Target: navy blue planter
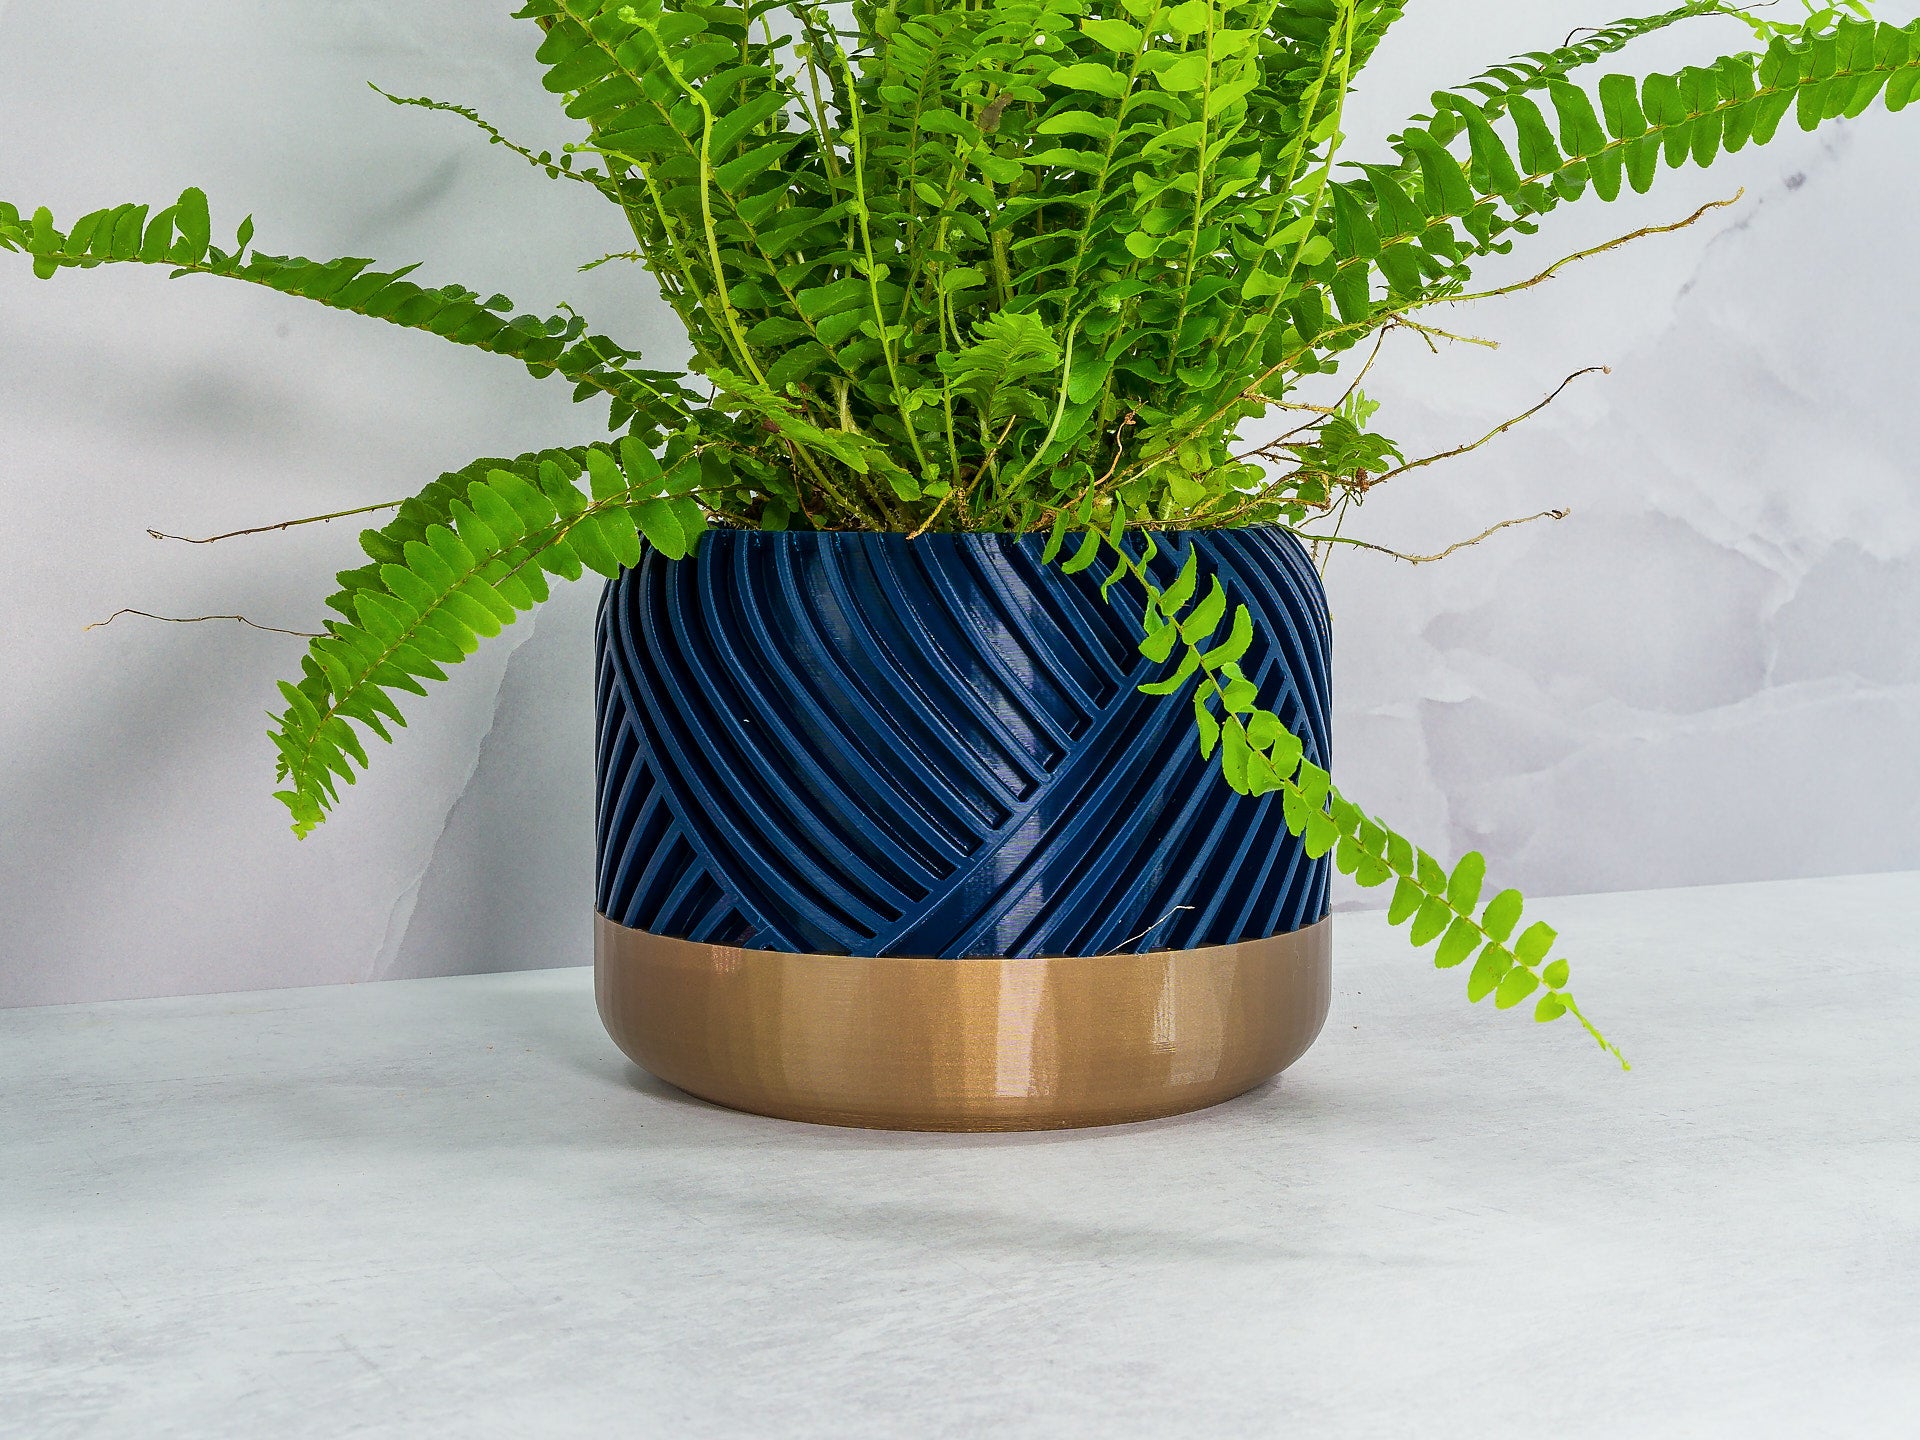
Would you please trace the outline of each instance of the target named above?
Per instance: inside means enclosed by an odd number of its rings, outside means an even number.
[[[695,560],[670,563],[654,553],[606,587],[598,629],[598,911],[619,926],[710,944],[799,953],[944,957],[1085,955],[1212,946],[1294,932],[1327,915],[1328,862],[1310,860],[1285,828],[1278,797],[1237,797],[1198,751],[1190,699],[1143,696],[1134,688],[1168,670],[1137,653],[1139,602],[1123,581],[1109,606],[1098,594],[1102,567],[1073,577],[1041,562],[1041,538],[991,535],[774,534],[721,530],[708,533]],[[1263,528],[1162,535],[1164,585],[1190,546],[1254,617],[1256,639],[1242,667],[1317,763],[1329,763],[1329,629],[1324,593],[1306,553],[1287,532]]]

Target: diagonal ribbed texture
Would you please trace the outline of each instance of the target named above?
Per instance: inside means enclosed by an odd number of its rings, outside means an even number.
[[[1137,654],[1139,603],[1119,585],[1105,604],[1096,577],[1042,564],[1040,538],[991,535],[778,534],[722,530],[704,536],[697,560],[671,563],[653,552],[606,587],[598,630],[598,909],[617,924],[689,940],[792,952],[944,957],[1072,955],[1213,945],[1293,931],[1327,914],[1328,862],[1310,860],[1285,827],[1278,797],[1238,797],[1197,750],[1190,696],[1161,700],[1134,689],[1168,669]],[[1287,532],[1267,528],[1161,534],[1163,585],[1196,545],[1202,577],[1213,572],[1253,614],[1257,638],[1242,667],[1317,764],[1329,762],[1329,632],[1324,593],[1306,553]]]

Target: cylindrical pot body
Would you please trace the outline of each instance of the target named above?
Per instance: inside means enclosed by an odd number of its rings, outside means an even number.
[[[1036,1128],[1143,1118],[1216,1102],[1271,1077],[1312,1043],[1329,1002],[1327,861],[1310,859],[1285,826],[1280,798],[1237,796],[1197,747],[1191,688],[1171,699],[1138,692],[1172,668],[1139,653],[1141,598],[1125,578],[1103,599],[1104,566],[1074,576],[1043,562],[1040,537],[716,531],[691,561],[649,555],[606,587],[598,629],[597,995],[610,1033],[635,1061],[683,1089],[738,1108],[836,1123],[947,1129]],[[1328,763],[1329,634],[1324,594],[1307,555],[1289,533],[1265,527],[1157,534],[1159,583],[1170,584],[1188,553],[1253,615],[1255,639],[1240,666],[1318,764]]]

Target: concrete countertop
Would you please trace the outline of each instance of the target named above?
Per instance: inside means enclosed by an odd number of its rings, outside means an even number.
[[[586,969],[0,1012],[0,1436],[13,1437],[704,1437],[1382,1437],[1913,1436],[1920,1418],[1920,874],[1568,898],[1532,907],[1562,929],[1581,1002],[1637,1066],[1624,1075],[1567,1020],[1548,1027],[1463,1001],[1464,970],[1438,974],[1375,914],[1337,917],[1335,1008],[1319,1044],[1279,1082],[1208,1113],[1100,1131],[1008,1136],[904,1135],[816,1128],[736,1114],[683,1097],[625,1063],[600,1031]]]

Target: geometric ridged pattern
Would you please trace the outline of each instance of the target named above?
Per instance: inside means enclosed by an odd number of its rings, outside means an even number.
[[[1328,860],[1310,860],[1285,827],[1279,796],[1239,797],[1198,750],[1190,699],[1141,696],[1134,687],[1169,670],[1137,653],[1139,606],[1124,580],[1102,601],[1103,564],[1073,577],[1041,561],[1044,538],[983,534],[773,533],[715,529],[692,561],[670,562],[653,551],[605,588],[598,627],[598,910],[618,924],[688,940],[791,952],[915,956],[1042,956],[1206,946],[1294,931],[1327,915]],[[1170,583],[1190,544],[1199,547],[1202,584],[1211,572],[1252,612],[1256,637],[1241,666],[1316,764],[1329,764],[1329,631],[1324,592],[1303,547],[1284,530],[1262,528],[1159,534],[1158,584]]]

